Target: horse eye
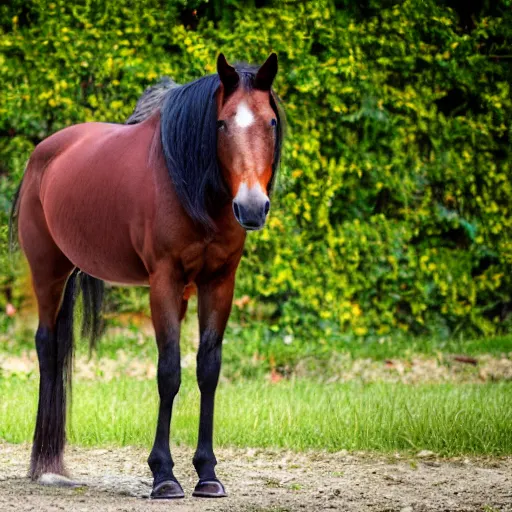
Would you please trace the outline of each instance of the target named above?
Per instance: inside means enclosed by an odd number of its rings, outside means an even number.
[[[218,130],[225,129],[226,127],[226,122],[223,120],[217,120],[217,128]]]
[[[277,121],[276,119],[273,119],[270,121],[270,125],[273,127],[277,126]]]

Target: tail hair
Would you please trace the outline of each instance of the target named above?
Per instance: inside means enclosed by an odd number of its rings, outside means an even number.
[[[56,335],[58,342],[58,349],[57,353],[58,367],[63,367],[63,377],[65,386],[71,397],[74,344],[74,312],[77,299],[81,290],[83,303],[82,324],[81,328],[82,336],[88,338],[90,354],[95,347],[104,330],[103,315],[104,281],[95,278],[82,272],[77,267],[68,278],[56,322]]]
[[[83,337],[88,338],[89,342],[89,348],[90,354],[96,347],[98,341],[102,334],[104,329],[103,316],[103,309],[105,290],[105,282],[80,271],[80,286],[82,294],[83,307],[82,324],[81,332]]]
[[[23,183],[24,176],[22,178],[19,185],[16,190],[14,195],[11,209],[9,219],[9,230],[8,234],[9,246],[9,250],[11,253],[15,252],[18,247],[18,221],[19,207],[20,193]]]
[[[64,354],[72,354],[74,341],[73,342],[74,311],[77,298],[81,291],[83,307],[81,331],[82,337],[87,338],[89,346],[90,352],[96,347],[99,339],[102,335],[104,330],[103,315],[103,310],[105,282],[81,271],[80,269],[76,268],[69,277],[67,282],[57,320],[58,339],[66,340],[61,348]],[[63,355],[59,360],[65,361],[67,355]],[[68,369],[69,377],[71,374],[71,368]]]
[[[69,315],[69,321],[73,326],[75,304],[79,294],[82,294],[82,313],[81,336],[88,339],[89,349],[90,354],[96,348],[98,341],[101,337],[104,331],[103,312],[105,289],[105,283],[100,279],[98,279],[76,268],[72,273],[68,279],[61,308],[59,314],[65,309],[70,308],[65,314]],[[68,288],[76,290],[73,295],[69,295],[69,304],[66,303]]]

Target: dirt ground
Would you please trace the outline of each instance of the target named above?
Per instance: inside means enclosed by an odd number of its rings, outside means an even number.
[[[271,512],[339,510],[348,511],[480,511],[485,512],[512,511],[512,457],[497,459],[462,459],[440,460],[427,454],[414,458],[389,457],[342,453],[334,454],[315,452],[300,454],[282,451],[258,450],[217,450],[218,474],[225,484],[229,498],[209,500],[190,497],[196,480],[191,462],[192,449],[179,447],[174,450],[175,472],[185,491],[186,499],[165,502],[149,500],[151,478],[146,464],[147,450],[135,448],[91,449],[68,447],[66,461],[73,478],[86,485],[75,488],[49,487],[30,482],[26,477],[30,446],[0,443],[0,511],[51,511],[134,511],[151,510],[251,512]]]

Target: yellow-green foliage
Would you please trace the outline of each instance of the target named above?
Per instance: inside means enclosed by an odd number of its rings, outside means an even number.
[[[181,83],[213,71],[217,53],[222,50],[229,59],[260,63],[273,49],[280,57],[280,70],[275,86],[283,101],[289,125],[283,164],[267,230],[249,236],[246,255],[239,273],[237,296],[249,295],[251,303],[235,310],[243,323],[247,315],[264,319],[274,332],[295,333],[307,342],[314,338],[321,343],[341,339],[342,333],[383,337],[398,330],[416,333],[494,333],[508,328],[512,284],[512,185],[510,163],[510,124],[512,105],[510,96],[512,19],[510,0],[502,0],[488,12],[473,12],[474,27],[462,22],[455,11],[434,0],[407,0],[394,6],[353,11],[327,0],[278,2],[259,9],[242,2],[214,20],[200,14],[218,12],[198,2],[199,25],[183,26],[184,13],[193,20],[190,5],[176,1],[93,0],[26,3],[18,1],[0,9],[1,84],[0,123],[3,178],[0,183],[0,207],[7,211],[10,194],[35,143],[60,128],[83,121],[124,122],[143,89],[165,74]]]

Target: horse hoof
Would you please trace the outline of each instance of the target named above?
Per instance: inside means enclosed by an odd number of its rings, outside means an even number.
[[[194,491],[192,495],[195,497],[212,498],[217,498],[228,497],[224,487],[220,481],[216,480],[200,480],[196,486]]]
[[[177,481],[169,480],[160,483],[154,487],[152,492],[150,496],[153,499],[175,499],[184,498],[184,492],[180,484]]]

